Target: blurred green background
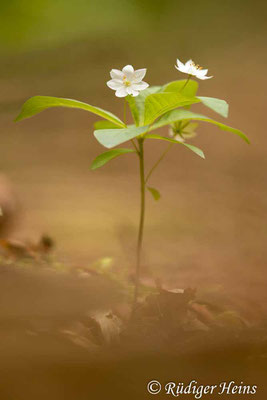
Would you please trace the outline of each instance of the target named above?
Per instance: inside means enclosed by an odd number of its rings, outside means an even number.
[[[21,239],[38,237],[42,232],[47,232],[56,239],[58,256],[76,263],[89,263],[98,257],[112,256],[128,268],[132,265],[139,209],[137,161],[133,156],[122,157],[94,172],[90,171],[90,162],[103,150],[93,137],[93,124],[95,117],[81,111],[59,109],[47,111],[32,119],[14,125],[13,121],[25,99],[37,94],[74,98],[105,108],[122,116],[123,103],[106,85],[111,68],[120,68],[130,63],[136,68],[147,67],[146,81],[152,85],[183,78],[174,68],[176,57],[184,61],[190,58],[207,69],[214,79],[200,83],[199,94],[227,99],[230,105],[229,125],[240,128],[248,135],[252,143],[249,147],[236,136],[202,124],[194,143],[205,151],[206,162],[182,148],[175,148],[154,175],[151,184],[162,192],[162,200],[156,204],[149,196],[145,235],[144,273],[164,275],[166,282],[181,286],[213,283],[226,286],[246,299],[265,294],[266,262],[266,147],[267,141],[264,127],[266,82],[265,72],[266,58],[266,5],[264,1],[228,0],[222,1],[136,0],[75,0],[10,0],[1,2],[0,25],[1,144],[0,149],[1,170],[13,183],[21,208],[16,228],[10,237]],[[150,166],[162,150],[162,143],[148,143],[146,164]]]

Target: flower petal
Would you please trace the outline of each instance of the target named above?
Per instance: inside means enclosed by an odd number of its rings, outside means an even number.
[[[207,74],[208,70],[209,69],[199,69],[198,71],[198,75],[201,76],[205,76]]]
[[[142,68],[144,69],[139,69],[134,72],[134,76],[132,80],[133,83],[139,83],[143,79],[146,74],[147,70],[146,68]]]
[[[125,66],[122,70],[123,74],[126,76],[127,80],[131,81],[133,79],[134,75],[134,69],[132,65],[129,65]]]
[[[121,80],[113,79],[111,81],[110,79],[107,83],[107,86],[113,90],[116,90],[122,87],[123,87],[123,82]]]
[[[128,94],[125,86],[122,86],[122,87],[116,90],[115,95],[118,97],[126,97]]]
[[[188,68],[187,71],[188,74],[190,75],[197,76],[198,70],[192,63]]]
[[[185,63],[185,67],[187,68],[191,67],[189,66],[192,65],[193,62],[191,58],[190,60],[189,60]]]
[[[188,73],[188,70],[191,64],[192,60],[187,61],[186,65],[185,63],[184,65],[177,57],[177,67],[175,64],[175,68],[179,71],[184,73]]]
[[[135,97],[140,93],[132,87],[134,86],[130,86],[126,88],[127,92],[129,95],[133,95]]]
[[[110,75],[112,79],[120,79],[122,80],[124,75],[125,74],[121,71],[117,69],[113,69],[110,71]]]
[[[177,57],[177,67],[178,65],[177,69],[179,70],[183,70],[185,66]]]
[[[212,76],[208,76],[210,77],[204,76],[197,76],[198,79],[203,80],[210,79],[214,77]]]
[[[181,68],[176,65],[175,64],[175,68],[179,71],[183,73],[188,73],[186,68],[184,67],[186,66],[181,67]]]
[[[149,87],[149,84],[143,81],[142,81],[138,83],[133,83],[132,86],[133,89],[136,90],[141,91],[139,90],[144,90]]]

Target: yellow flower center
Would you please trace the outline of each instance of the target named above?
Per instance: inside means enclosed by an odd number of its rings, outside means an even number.
[[[201,70],[203,68],[197,64],[196,65],[193,61],[191,64],[191,66],[192,66],[196,68],[197,70]]]
[[[127,77],[125,75],[123,78],[123,82],[126,87],[128,87],[132,84],[131,83],[128,79],[127,81]]]

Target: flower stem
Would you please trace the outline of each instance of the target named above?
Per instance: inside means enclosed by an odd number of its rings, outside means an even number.
[[[127,105],[127,101],[125,97],[124,99],[124,104],[123,117],[123,121],[126,126],[126,119]]]
[[[145,183],[144,160],[144,149],[143,145],[144,141],[144,138],[138,138],[139,152],[138,154],[139,158],[140,180],[140,196],[141,204],[140,215],[138,235],[137,243],[136,256],[136,266],[135,281],[134,296],[132,310],[132,317],[136,310],[138,300],[140,284],[140,280],[141,258],[142,249],[143,235],[144,228],[145,212]]]
[[[187,79],[184,85],[180,91],[183,91],[186,86],[191,78],[192,75],[189,74]]]
[[[137,153],[138,155],[139,153],[139,151],[134,141],[134,139],[131,139],[131,143],[132,143]]]
[[[166,155],[173,145],[175,143],[170,143],[166,150],[163,153],[157,161],[152,167],[148,173],[146,178],[145,181],[146,184],[148,180],[156,168]]]

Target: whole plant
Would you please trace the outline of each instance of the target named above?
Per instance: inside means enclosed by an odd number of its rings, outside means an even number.
[[[110,112],[83,102],[66,98],[43,96],[34,96],[25,102],[20,113],[15,121],[19,121],[33,116],[44,110],[53,107],[63,107],[83,109],[102,118],[94,124],[94,136],[100,144],[109,149],[96,157],[90,166],[94,170],[103,166],[111,160],[121,155],[134,153],[139,163],[140,191],[140,212],[136,251],[136,263],[134,284],[133,313],[139,300],[141,261],[145,215],[146,193],[148,190],[156,201],[161,195],[157,189],[148,185],[151,176],[172,147],[183,146],[201,158],[205,158],[203,151],[187,141],[196,136],[199,122],[209,123],[223,131],[231,132],[241,137],[245,142],[249,143],[247,136],[238,129],[233,128],[205,115],[191,111],[191,106],[201,103],[209,109],[227,119],[229,106],[225,100],[198,95],[198,84],[192,77],[202,80],[209,79],[213,76],[207,76],[208,70],[200,67],[190,60],[184,64],[177,58],[176,70],[187,75],[186,79],[173,81],[163,85],[151,86],[143,80],[147,72],[145,68],[134,70],[133,66],[128,65],[121,69],[113,69],[109,72],[111,78],[106,85],[115,92],[115,96],[123,99],[123,115],[122,119]],[[149,144],[150,140],[158,140],[167,145],[155,163],[146,172],[145,165],[145,143]],[[133,121],[129,125],[126,120],[127,106],[130,109]],[[116,147],[129,141],[132,148]],[[166,134],[158,133],[158,128],[167,127]]]

